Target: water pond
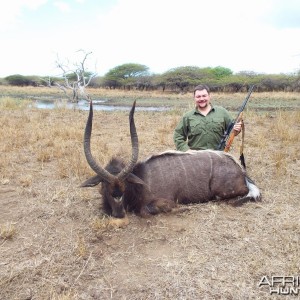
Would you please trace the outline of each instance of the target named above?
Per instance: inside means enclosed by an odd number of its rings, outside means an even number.
[[[33,105],[34,107],[42,109],[66,108],[73,109],[85,110],[89,110],[89,104],[86,100],[81,100],[77,103],[63,102],[64,103],[45,100],[36,100]],[[93,102],[93,109],[95,110],[106,111],[128,111],[132,108],[129,106],[118,106],[105,104],[107,100],[96,100],[94,101]],[[152,106],[148,107],[144,106],[136,106],[136,110],[139,111],[166,111],[170,109],[167,107],[156,107]]]

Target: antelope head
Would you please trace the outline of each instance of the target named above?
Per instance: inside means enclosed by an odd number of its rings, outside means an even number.
[[[87,162],[92,169],[97,175],[84,182],[81,186],[86,187],[94,186],[102,182],[102,195],[107,199],[103,199],[110,207],[112,215],[115,217],[122,218],[125,216],[125,211],[123,203],[123,197],[126,187],[126,180],[135,181],[141,183],[138,177],[137,177],[131,173],[138,159],[138,138],[134,121],[134,115],[136,100],[133,104],[129,116],[130,131],[132,150],[131,160],[116,172],[110,172],[108,167],[103,169],[95,160],[91,152],[90,144],[92,128],[93,112],[93,105],[91,100],[90,104],[90,108],[84,134],[84,151]]]

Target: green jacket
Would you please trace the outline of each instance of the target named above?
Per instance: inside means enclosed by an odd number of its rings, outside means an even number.
[[[177,150],[182,151],[186,151],[190,149],[196,150],[200,150],[211,149],[216,150],[223,136],[225,131],[229,125],[231,123],[232,119],[229,113],[225,108],[217,106],[212,106],[211,111],[205,116],[200,113],[195,107],[195,109],[184,114],[182,118],[179,123],[175,129],[174,134],[174,142]]]

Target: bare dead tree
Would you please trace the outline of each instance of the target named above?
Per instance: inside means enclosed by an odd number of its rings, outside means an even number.
[[[67,97],[71,102],[78,102],[80,97],[89,101],[90,97],[86,91],[86,87],[90,84],[91,80],[97,75],[95,72],[88,72],[86,66],[88,56],[92,54],[92,52],[86,52],[81,49],[76,52],[83,52],[83,59],[79,62],[73,63],[71,68],[69,61],[64,62],[60,60],[58,56],[56,62],[57,68],[59,68],[62,72],[63,83],[55,81],[53,85],[57,87],[63,91]]]
[[[51,76],[46,76],[48,77],[40,77],[38,78],[42,81],[40,82],[44,82],[46,86],[51,88],[52,86],[53,79],[52,81]]]

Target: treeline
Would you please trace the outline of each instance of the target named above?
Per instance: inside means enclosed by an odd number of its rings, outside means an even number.
[[[198,83],[206,83],[211,87],[212,91],[219,92],[244,92],[251,85],[255,84],[257,88],[256,91],[266,92],[271,91],[289,91],[300,92],[300,71],[296,74],[260,74],[250,71],[239,72],[234,74],[230,69],[221,66],[213,68],[209,67],[205,68],[201,68],[193,66],[184,66],[171,69],[162,74],[150,74],[148,66],[132,63],[128,63],[116,67],[110,70],[103,76],[94,76],[89,85],[94,88],[121,89],[131,90],[152,91],[158,90],[176,92],[184,92],[191,91]],[[5,77],[0,80],[1,84],[20,86],[52,86],[56,83],[64,84],[65,78],[53,77],[25,76],[16,74]],[[77,78],[76,74],[69,74],[68,80],[76,82]],[[85,72],[87,77],[92,74],[89,72]]]

